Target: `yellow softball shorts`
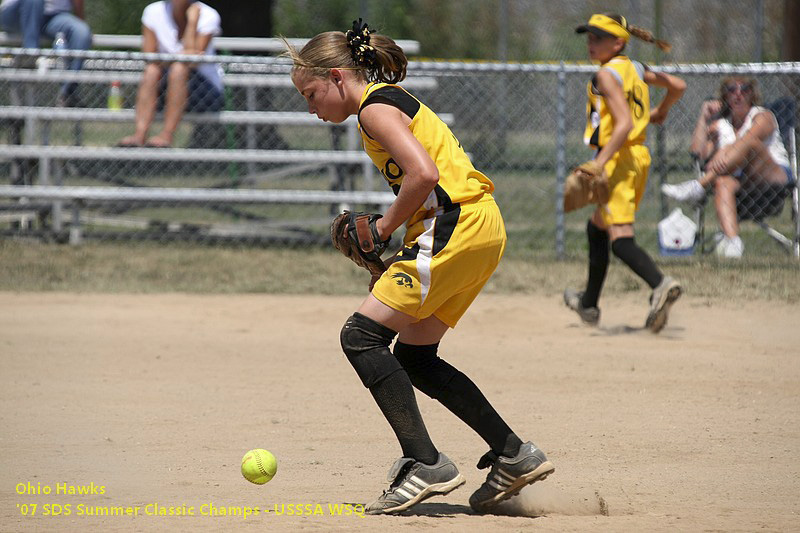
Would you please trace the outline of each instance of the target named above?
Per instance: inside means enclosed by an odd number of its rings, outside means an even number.
[[[623,146],[606,164],[604,168],[609,179],[610,195],[609,202],[600,208],[605,225],[633,224],[635,218],[635,213],[645,190],[651,160],[648,148],[643,145]]]
[[[450,211],[419,221],[408,227],[404,240],[404,246],[388,269],[375,284],[372,293],[377,299],[391,308],[421,320],[433,315],[453,329],[497,267],[505,249],[506,235],[504,224],[499,208],[490,194],[485,194],[479,199],[462,204]]]

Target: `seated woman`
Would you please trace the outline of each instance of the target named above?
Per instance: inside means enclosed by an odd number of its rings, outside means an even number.
[[[662,186],[663,195],[679,201],[698,201],[703,199],[708,188],[714,188],[716,213],[724,236],[715,249],[719,255],[726,257],[741,257],[744,249],[739,233],[739,215],[742,211],[742,203],[749,202],[751,213],[758,202],[754,195],[761,195],[767,202],[782,198],[782,191],[792,179],[787,152],[782,142],[776,118],[771,111],[759,105],[760,97],[756,79],[735,76],[726,78],[721,83],[718,100],[711,100],[704,103],[693,134],[691,150],[702,161],[706,161],[703,175],[698,179],[674,185],[666,184]]]
[[[62,33],[66,43],[66,48],[70,50],[88,50],[92,43],[92,32],[85,20],[84,0],[1,0],[0,5],[0,28],[6,31],[21,33],[23,48],[39,48],[42,35],[52,40]],[[79,106],[80,102],[76,92],[77,84],[74,80],[63,84],[56,100],[58,107]],[[37,58],[32,56],[15,56],[14,61],[17,67],[32,68]],[[77,71],[81,69],[85,58],[74,58],[66,61],[70,70]]]
[[[206,63],[195,65],[184,62],[163,63],[150,61],[145,67],[137,94],[136,105],[135,133],[121,140],[117,146],[138,146],[167,147],[172,146],[174,134],[185,110],[196,112],[217,111],[223,108],[222,74],[218,64]],[[143,52],[178,54],[215,54],[212,37],[221,33],[220,17],[217,11],[199,1],[187,0],[168,0],[155,2],[145,7],[142,17]],[[147,135],[157,109],[164,107],[164,124],[160,133],[148,139]]]

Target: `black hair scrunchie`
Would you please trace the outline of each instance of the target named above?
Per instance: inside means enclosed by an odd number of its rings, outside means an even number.
[[[375,65],[377,58],[375,49],[370,44],[370,32],[367,23],[362,21],[361,17],[357,21],[353,21],[352,29],[346,32],[346,36],[348,47],[350,48],[352,57],[356,65],[363,66],[369,68]]]

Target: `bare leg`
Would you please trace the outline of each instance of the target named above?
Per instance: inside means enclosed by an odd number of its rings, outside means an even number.
[[[446,325],[434,317],[421,321],[411,316],[389,307],[370,294],[359,307],[358,312],[363,315],[399,333],[402,341],[417,344],[430,344],[438,342],[448,329]]]
[[[717,177],[717,175],[712,172],[706,172],[697,180],[704,189],[708,189],[712,185],[713,185]]]
[[[715,182],[718,175],[711,171],[707,171],[697,180],[704,189],[708,189],[710,187],[715,185]],[[720,156],[725,157],[728,162],[739,159],[738,151],[735,151],[733,145],[728,145],[721,148],[718,152]],[[727,172],[732,172],[737,169],[737,164],[729,164],[730,169]]]
[[[634,230],[632,224],[621,224],[617,225],[613,225],[609,226],[608,230],[609,234],[609,238],[612,243],[620,238],[630,238],[634,237]]]
[[[168,82],[164,115],[164,126],[161,132],[157,135],[148,139],[147,144],[157,146],[171,146],[173,141],[174,134],[180,122],[185,110],[188,96],[188,81],[190,70],[189,66],[184,63],[174,63],[170,65],[168,73]]]
[[[725,236],[730,238],[735,237],[739,234],[739,228],[736,204],[736,193],[740,187],[739,183],[734,177],[727,175],[722,176],[717,176],[715,183],[715,207],[720,226]]]
[[[634,237],[634,230],[632,224],[614,224],[606,227],[601,211],[602,207],[598,207],[593,213],[591,219],[592,222],[596,227],[609,233],[609,237],[612,242],[618,238],[629,237]]]
[[[741,142],[734,143],[727,148],[726,153],[727,171],[732,172],[738,168],[744,168],[744,175],[751,179],[766,183],[781,184],[786,182],[786,174],[773,160],[766,145],[757,138],[747,137]]]
[[[608,231],[608,227],[606,225],[602,216],[601,206],[598,206],[592,214],[591,218],[591,222],[599,229],[604,231]]]
[[[118,144],[125,145],[136,145],[140,146],[144,144],[148,130],[154,118],[156,110],[156,103],[158,92],[158,85],[160,81],[162,73],[161,66],[154,63],[149,63],[145,67],[137,93],[135,127],[135,133],[122,139]]]
[[[729,177],[736,170],[741,169],[744,177],[749,180],[766,184],[782,184],[786,182],[786,175],[783,169],[774,162],[765,144],[757,139],[748,137],[741,141],[723,148],[717,157],[721,157],[725,163],[725,174],[720,176],[709,170],[696,180],[703,189],[713,187],[718,191],[718,177]],[[675,193],[665,190],[666,195],[680,199],[684,199]],[[730,188],[730,181],[722,186],[725,191]],[[728,226],[732,232],[735,221],[735,216],[733,224]],[[729,203],[728,197],[723,197],[722,201]],[[731,219],[723,214],[720,221],[724,218]],[[716,203],[720,205],[719,197]],[[723,213],[718,207],[718,213]],[[673,187],[669,185],[663,188]]]

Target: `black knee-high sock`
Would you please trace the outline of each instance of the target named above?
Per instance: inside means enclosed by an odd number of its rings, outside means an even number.
[[[395,358],[388,347],[396,333],[390,329],[356,312],[348,321],[343,329],[341,338],[344,351],[363,383],[369,390],[378,406],[393,430],[401,446],[404,457],[409,457],[426,464],[435,464],[438,459],[438,451],[431,440],[419,410],[412,384],[408,375]]]
[[[636,244],[633,237],[624,237],[614,240],[611,246],[614,254],[627,265],[635,273],[640,277],[653,289],[660,284],[664,276],[648,254]]]
[[[437,400],[483,438],[495,453],[511,457],[516,455],[522,442],[495,410],[475,384],[464,374],[437,356],[438,344],[426,345],[409,345],[398,341],[394,348],[394,355],[406,371],[413,385],[422,392],[432,398]]]
[[[384,416],[392,428],[401,446],[403,457],[410,457],[423,463],[431,465],[437,462],[439,452],[431,441],[418,407],[411,382],[408,375],[403,370],[394,373],[369,389]]]
[[[597,303],[603,286],[607,271],[609,262],[609,236],[607,231],[601,229],[594,225],[590,219],[587,223],[587,233],[589,248],[589,264],[587,284],[582,299],[581,304],[584,308],[597,307]]]

